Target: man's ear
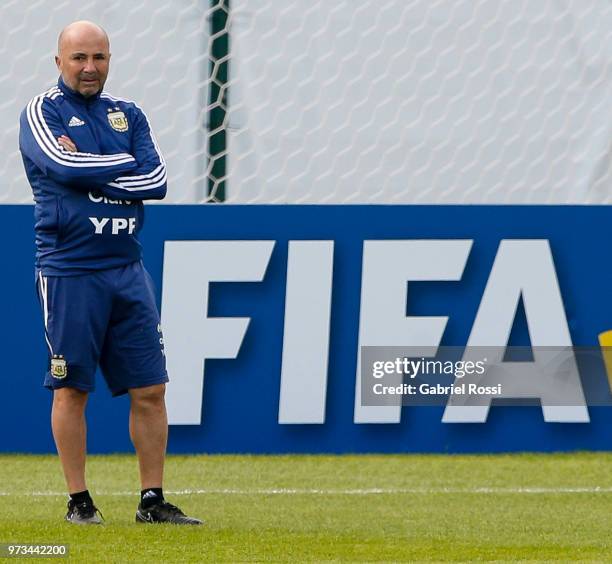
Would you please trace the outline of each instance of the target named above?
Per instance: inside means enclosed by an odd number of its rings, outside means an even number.
[[[60,65],[60,60],[59,56],[56,55],[55,58],[55,62],[58,69],[59,70],[61,70]]]

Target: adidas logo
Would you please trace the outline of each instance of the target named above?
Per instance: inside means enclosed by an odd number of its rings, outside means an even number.
[[[150,490],[143,495],[143,499],[149,499],[147,498],[157,497],[157,494],[154,492]]]
[[[73,116],[70,120],[68,124],[69,127],[72,127],[85,125],[85,122],[81,120],[75,116]]]

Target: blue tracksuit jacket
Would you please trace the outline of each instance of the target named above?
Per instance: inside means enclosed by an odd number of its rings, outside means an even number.
[[[21,114],[19,143],[26,173],[32,188],[35,202],[36,266],[46,276],[69,276],[125,265],[141,258],[141,248],[137,235],[143,224],[144,214],[142,200],[163,198],[166,193],[166,167],[145,114],[135,103],[116,98],[104,92],[88,98],[70,89],[60,78],[57,85],[31,100]],[[71,137],[79,152],[70,152],[63,149],[57,140],[62,134]]]

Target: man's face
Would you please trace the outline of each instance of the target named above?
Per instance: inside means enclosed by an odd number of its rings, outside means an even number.
[[[59,53],[55,58],[57,66],[66,85],[86,97],[94,95],[103,89],[108,74],[110,57],[108,41],[105,35],[97,30],[90,27],[84,27],[76,29],[72,29],[66,32],[60,40]]]

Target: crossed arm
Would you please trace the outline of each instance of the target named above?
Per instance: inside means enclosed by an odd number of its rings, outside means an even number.
[[[38,97],[31,102],[21,115],[20,140],[20,149],[43,173],[61,184],[83,191],[98,190],[105,196],[113,198],[134,200],[161,199],[165,196],[167,188],[166,166],[153,136],[147,119],[140,110],[136,111],[132,124],[132,153],[100,154],[80,152],[71,138],[67,136],[63,124],[51,102],[43,97]]]
[[[156,199],[162,199],[166,193],[166,176],[165,165],[160,157],[160,162],[157,168],[152,170],[148,175],[135,175],[133,172],[129,175],[120,177],[112,181],[105,184],[102,188],[104,195],[117,198],[124,198],[133,200]],[[71,138],[64,134],[57,138],[58,143],[68,152],[74,153],[78,152],[77,146]],[[140,178],[142,176],[149,177],[147,178]]]

